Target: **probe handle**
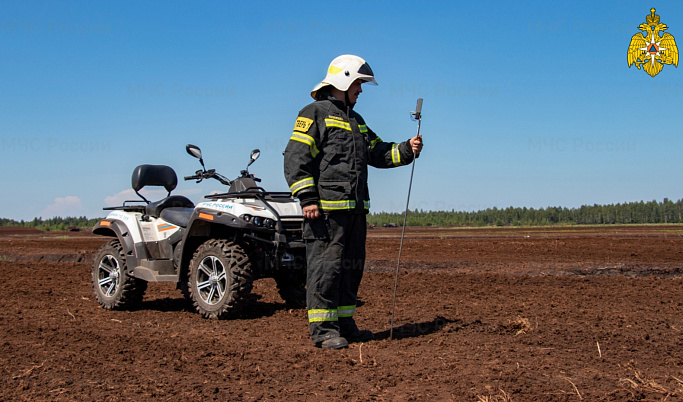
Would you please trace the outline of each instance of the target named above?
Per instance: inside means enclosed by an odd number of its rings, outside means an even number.
[[[421,112],[423,100],[423,98],[418,98],[415,112],[413,112],[415,119],[417,120],[421,119]]]

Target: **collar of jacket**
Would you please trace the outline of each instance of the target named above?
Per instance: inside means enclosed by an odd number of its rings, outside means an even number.
[[[349,110],[347,111],[353,110],[353,106],[356,104],[348,106],[347,106],[345,102],[340,100],[336,98],[331,95],[329,95],[327,99],[328,100],[332,102],[335,106],[342,110]]]

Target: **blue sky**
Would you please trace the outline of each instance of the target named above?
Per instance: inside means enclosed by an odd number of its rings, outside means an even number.
[[[683,198],[679,153],[683,146],[680,114],[683,103],[683,70],[668,65],[654,78],[627,65],[626,52],[630,41],[652,6],[683,48],[683,4],[679,1],[498,2],[345,2],[341,5],[321,2],[285,2],[173,1],[145,2],[7,1],[0,3],[0,167],[0,217],[19,219],[59,216],[104,216],[103,208],[131,198],[130,176],[135,166],[143,163],[172,165],[179,177],[193,173],[200,165],[183,151],[187,142],[201,146],[206,164],[232,178],[246,165],[251,149],[260,148],[262,156],[251,168],[268,190],[287,191],[282,171],[282,154],[299,110],[310,101],[310,89],[323,78],[330,60],[347,53],[363,56],[374,69],[379,86],[366,86],[356,108],[374,131],[387,141],[401,141],[415,135],[416,125],[409,117],[418,97],[424,98],[422,131],[426,148],[416,164],[410,209],[439,210],[477,210],[496,206],[545,207]],[[370,171],[372,211],[400,211],[405,207],[410,168]],[[175,192],[195,200],[221,187],[217,182],[197,184],[181,180]]]

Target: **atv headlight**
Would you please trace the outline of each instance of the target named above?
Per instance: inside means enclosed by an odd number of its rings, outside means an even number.
[[[256,216],[252,216],[247,214],[239,216],[241,219],[258,227],[264,227],[268,229],[275,229],[275,222],[273,219]]]

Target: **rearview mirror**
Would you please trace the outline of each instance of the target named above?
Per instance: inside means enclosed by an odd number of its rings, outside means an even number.
[[[201,150],[200,148],[196,146],[191,144],[186,144],[186,149],[187,153],[196,158],[201,160],[202,159],[202,155]]]
[[[256,149],[251,152],[251,159],[247,167],[249,166],[258,159],[260,155],[260,150],[258,149]]]

